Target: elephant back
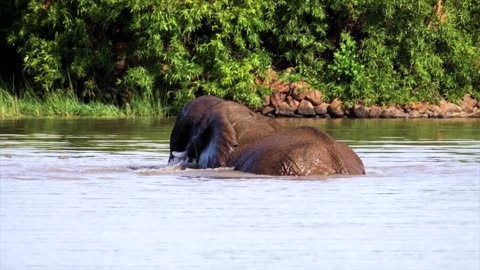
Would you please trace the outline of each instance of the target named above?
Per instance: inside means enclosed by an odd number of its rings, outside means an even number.
[[[311,127],[299,127],[294,129],[285,131],[263,139],[258,141],[247,149],[238,153],[234,160],[233,165],[236,170],[258,174],[273,175],[296,176],[319,175],[344,174],[360,174],[364,173],[363,165],[357,155],[346,145],[341,146],[342,153],[340,155],[337,143],[330,135],[318,129]]]

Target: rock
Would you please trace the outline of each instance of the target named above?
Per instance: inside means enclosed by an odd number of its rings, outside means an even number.
[[[299,106],[298,109],[298,114],[304,115],[307,116],[312,116],[316,114],[313,104],[309,101],[305,99],[301,101]]]
[[[480,109],[476,108],[475,108],[473,112],[469,114],[468,115],[469,118],[480,118]]]
[[[266,106],[270,105],[271,101],[271,96],[266,96],[264,97],[264,101],[263,105]]]
[[[441,111],[445,114],[450,113],[450,114],[454,113],[458,113],[463,111],[461,107],[456,104],[450,102],[442,101],[440,103],[440,107]]]
[[[453,113],[446,112],[443,116],[443,118],[452,118]]]
[[[369,114],[368,113],[369,118],[379,118],[381,114],[382,110],[382,108],[376,105],[374,105],[370,107]]]
[[[337,99],[334,99],[328,108],[328,110],[327,110],[330,115],[334,117],[342,117],[345,113],[342,107],[341,101],[336,98]]]
[[[388,109],[383,109],[380,114],[380,118],[394,118],[391,115],[390,108],[386,108]]]
[[[412,118],[420,118],[422,115],[416,110],[410,109],[408,112],[409,117]]]
[[[427,108],[427,112],[426,110],[427,115],[431,118],[439,118],[444,116],[444,114],[441,109],[438,105],[428,105]]]
[[[294,116],[294,112],[290,106],[287,102],[281,102],[276,108],[275,112],[277,115],[286,116]]]
[[[466,94],[463,98],[462,102],[463,104],[462,109],[467,113],[473,113],[474,109],[478,102],[474,99],[472,98],[470,94]]]
[[[298,108],[300,104],[300,102],[296,100],[291,96],[287,96],[287,103],[289,104],[293,111],[296,111]]]
[[[313,105],[320,105],[323,101],[321,92],[318,90],[312,89],[307,91],[306,99],[310,101]]]
[[[362,104],[358,104],[354,106],[352,110],[353,116],[356,118],[367,118],[368,116],[368,108],[367,108]]]
[[[286,95],[285,93],[278,92],[274,92],[272,96],[271,97],[271,104],[276,107],[281,103],[285,101]]]
[[[314,106],[319,105],[323,102],[322,95],[320,91],[315,89],[310,89],[308,83],[304,82],[295,82],[290,85],[292,91],[292,95],[296,100],[300,101],[304,99],[306,99],[310,101]]]
[[[450,115],[454,118],[464,118],[468,117],[469,114],[465,112],[461,111],[463,112],[453,113]]]
[[[418,103],[414,103],[410,105],[410,107],[413,111],[414,110],[418,111],[419,114],[425,114],[427,109],[426,106],[427,105],[429,104],[420,103],[422,102],[416,102]]]
[[[331,105],[327,103],[322,103],[322,104],[315,106],[314,105],[314,110],[316,114],[320,115],[324,115],[327,114],[328,110],[328,107]]]
[[[404,110],[394,105],[393,105],[381,111],[380,118],[407,118],[408,116],[408,114],[403,111]]]
[[[299,82],[295,82],[290,84],[291,91],[292,95],[296,100],[300,101],[306,98],[308,89],[308,83],[301,81]]]
[[[428,105],[427,109],[433,112],[440,113],[442,113],[442,111],[440,107],[441,106],[435,105]]]
[[[290,87],[289,84],[281,80],[277,79],[275,79],[270,86],[273,92],[283,93],[285,94],[289,92],[290,91]]]
[[[266,115],[274,113],[276,109],[275,108],[270,106],[267,106],[263,108],[261,113],[264,115]]]

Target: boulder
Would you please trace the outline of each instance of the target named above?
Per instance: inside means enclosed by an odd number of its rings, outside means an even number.
[[[294,112],[290,106],[287,102],[281,102],[276,108],[275,112],[277,115],[286,116],[294,116]]]
[[[336,98],[337,99],[334,99],[328,108],[328,112],[331,116],[336,117],[341,117],[345,115],[345,113],[342,107],[342,104],[340,100]]]
[[[428,105],[427,108],[426,114],[431,118],[439,118],[444,116],[445,115],[442,111],[440,107],[441,106],[435,105]]]
[[[287,103],[289,104],[293,111],[296,111],[298,108],[300,104],[300,102],[296,100],[291,96],[287,96]]]
[[[379,118],[381,114],[382,110],[382,108],[380,106],[374,105],[370,107],[368,115],[369,118]]]
[[[422,117],[422,113],[421,115],[418,110],[409,109],[408,112],[407,111],[409,117],[412,118],[418,118]]]
[[[380,118],[407,118],[409,115],[403,111],[404,110],[400,107],[395,106],[397,105],[393,105],[381,111]]]
[[[272,96],[271,97],[271,104],[276,107],[277,106],[281,103],[285,101],[286,95],[285,93],[278,92],[274,92]]]
[[[308,90],[305,99],[306,99],[312,103],[314,105],[320,105],[323,101],[321,92],[319,90],[311,89],[313,90]]]
[[[454,113],[451,114],[451,117],[458,118],[464,118],[468,117],[469,114],[463,111],[462,112]]]
[[[290,84],[291,91],[292,95],[296,100],[300,101],[306,98],[308,89],[308,83],[301,81],[299,82],[294,82]]]
[[[263,108],[261,113],[264,115],[266,115],[274,113],[276,109],[275,108],[270,106],[267,106]]]
[[[475,108],[473,112],[469,114],[468,115],[469,118],[480,118],[480,109],[476,108]]]
[[[426,106],[427,105],[429,104],[420,103],[422,102],[416,102],[418,103],[414,103],[410,105],[410,107],[413,111],[414,110],[418,111],[419,114],[425,114],[427,109]]]
[[[367,118],[368,116],[368,108],[366,107],[362,104],[356,104],[352,109],[352,113],[355,118]]]
[[[270,86],[273,92],[283,93],[286,94],[290,91],[290,87],[289,84],[281,80],[277,79],[275,79]]]
[[[327,103],[322,103],[322,104],[315,106],[314,105],[314,110],[317,115],[323,115],[327,114],[328,110],[328,107],[331,105]]]
[[[467,113],[473,113],[474,109],[478,102],[474,99],[472,97],[470,94],[466,94],[463,98],[462,102],[463,104],[462,109]]]
[[[443,113],[445,114],[450,113],[450,114],[454,113],[458,113],[463,111],[461,107],[456,104],[450,102],[442,101],[440,103],[440,108],[442,112]]]
[[[298,109],[298,114],[308,116],[312,116],[316,114],[313,104],[309,101],[305,99],[301,101],[299,106]]]

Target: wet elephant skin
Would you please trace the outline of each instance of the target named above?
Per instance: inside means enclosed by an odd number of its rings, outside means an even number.
[[[336,141],[326,133],[318,129],[311,127],[299,127],[294,129],[281,132],[265,138],[260,139],[238,151],[235,152],[232,164],[235,169],[241,171],[259,174],[296,176],[319,175],[342,174],[358,175],[365,174],[363,163],[350,147],[345,144]]]
[[[347,145],[337,141],[325,132],[313,127],[300,127],[292,129],[283,128],[276,120],[255,113],[246,107],[237,103],[209,96],[204,96],[196,99],[186,105],[178,115],[171,135],[170,148],[171,149],[169,163],[173,160],[173,152],[185,152],[183,159],[196,162],[199,168],[234,167],[235,170],[257,174],[298,176],[315,175],[345,174],[356,175],[365,174],[363,163],[356,153]]]

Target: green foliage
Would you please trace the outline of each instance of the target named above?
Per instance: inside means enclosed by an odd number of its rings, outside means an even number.
[[[161,85],[168,85],[170,95],[175,97],[175,105],[179,106],[194,97],[196,93],[210,94],[222,97],[227,97],[254,106],[260,104],[260,98],[256,93],[255,77],[269,67],[270,63],[269,55],[261,47],[260,33],[269,27],[264,20],[262,11],[265,7],[265,2],[251,1],[241,1],[235,5],[233,1],[216,1],[212,3],[201,1],[164,1],[159,6],[148,2],[138,3],[132,15],[131,31],[146,33],[139,40],[138,49],[135,53],[141,62],[146,62],[156,58],[157,79]]]
[[[56,93],[71,95],[84,102],[101,102],[120,106],[129,113],[140,115],[174,112],[186,102],[199,95],[210,94],[238,101],[253,107],[261,106],[262,97],[271,93],[255,84],[258,77],[264,78],[267,70],[293,67],[295,72],[287,76],[290,81],[299,78],[321,88],[325,97],[332,99],[338,97],[348,105],[361,101],[370,104],[408,103],[414,101],[437,101],[444,98],[457,102],[466,92],[480,97],[480,7],[477,0],[455,1],[421,0],[417,1],[359,0],[306,1],[228,0],[207,1],[193,0],[150,1],[144,0],[111,0],[99,1],[83,0],[49,1],[27,0],[25,7],[18,7],[18,21],[11,26],[2,28],[11,31],[7,41],[20,52],[26,79],[37,96],[44,97]]]
[[[21,114],[20,113],[18,102],[18,99],[16,98],[7,91],[4,87],[0,87],[0,118],[11,117],[15,117]]]
[[[272,28],[271,32],[267,32],[265,40],[266,45],[275,55],[274,64],[281,66],[295,66],[299,72],[306,76],[318,79],[323,79],[323,74],[326,64],[323,54],[328,50],[333,48],[333,44],[328,38],[327,34],[329,29],[328,21],[327,19],[329,15],[327,10],[328,6],[327,1],[315,0],[305,1],[301,0],[287,1],[274,1],[271,4],[273,8],[268,11],[267,16],[271,21]]]
[[[335,97],[340,97],[346,102],[356,101],[363,97],[365,93],[361,90],[369,90],[358,87],[358,82],[364,80],[365,72],[364,73],[365,66],[359,62],[360,60],[355,40],[351,37],[349,33],[342,33],[340,40],[340,47],[334,54],[334,58],[333,62],[329,67],[335,80],[329,85],[331,90],[330,96]],[[353,105],[352,103],[347,105]]]
[[[479,26],[473,19],[478,17],[478,5],[469,0],[462,5],[449,1],[380,1],[353,1],[347,5],[350,14],[346,20],[348,24],[343,28],[339,44],[335,50],[333,62],[330,66],[330,77],[328,84],[330,91],[327,95],[331,97],[339,97],[352,103],[362,100],[368,104],[378,103],[383,104],[399,103],[403,104],[416,101],[438,102],[442,97],[457,102],[467,93],[478,95],[480,84],[480,51],[478,35],[479,31],[472,28],[472,24]],[[355,40],[356,44],[345,36],[345,31]],[[344,10],[342,14],[348,13]]]

